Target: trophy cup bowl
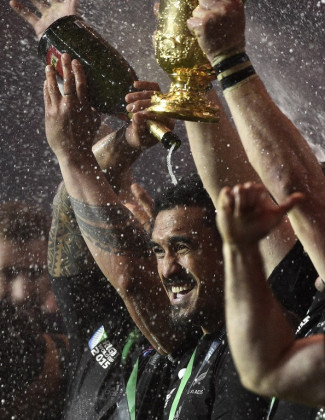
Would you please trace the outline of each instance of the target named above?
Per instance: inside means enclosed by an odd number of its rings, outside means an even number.
[[[198,4],[198,0],[161,0],[159,10],[158,26],[154,36],[154,46],[156,59],[161,68],[168,74],[172,81],[168,94],[158,92],[152,96],[152,105],[148,110],[158,114],[184,120],[207,122],[218,122],[218,107],[207,100],[205,93],[216,76],[207,58],[200,48],[195,37],[190,32],[187,26],[187,19],[191,16],[194,9]]]

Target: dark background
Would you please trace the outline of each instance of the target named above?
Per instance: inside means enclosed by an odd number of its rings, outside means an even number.
[[[247,0],[247,28],[248,52],[250,57],[272,96],[284,111],[295,123],[310,143],[325,146],[324,80],[325,16],[325,1],[309,0]],[[56,187],[61,178],[58,166],[45,140],[42,89],[44,77],[44,67],[37,57],[37,41],[30,27],[11,10],[7,0],[0,0],[0,109],[1,113],[0,146],[1,201],[12,199],[36,200],[46,206],[50,206]],[[159,81],[163,90],[168,90],[169,79],[155,62],[151,40],[156,23],[152,12],[153,0],[132,1],[122,0],[81,0],[81,11],[85,18],[115,47],[123,54],[135,69],[139,78]],[[171,182],[166,167],[166,151],[161,145],[157,145],[141,159],[135,168],[136,178],[152,192]],[[180,176],[192,170],[193,166],[182,122],[178,122],[177,130],[183,141],[182,148],[176,152],[173,159],[176,175]]]

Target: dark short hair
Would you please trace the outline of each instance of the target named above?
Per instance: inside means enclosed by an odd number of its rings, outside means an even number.
[[[170,187],[165,190],[155,199],[154,208],[154,217],[158,216],[158,213],[164,210],[170,210],[178,206],[199,207],[205,209],[205,215],[203,221],[206,225],[212,226],[213,224],[216,228],[216,213],[214,205],[211,199],[203,185],[202,181],[197,173],[193,173],[184,177],[174,186]]]
[[[42,239],[47,241],[51,222],[50,217],[46,211],[40,206],[22,202],[15,201],[0,203],[0,239],[17,242],[26,242],[37,239]]]

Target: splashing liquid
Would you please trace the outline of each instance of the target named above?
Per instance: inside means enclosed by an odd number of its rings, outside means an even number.
[[[176,146],[178,146],[174,143],[169,149],[167,157],[167,165],[168,171],[172,181],[173,185],[177,185],[177,180],[175,175],[173,171],[172,164],[172,154],[175,149]]]

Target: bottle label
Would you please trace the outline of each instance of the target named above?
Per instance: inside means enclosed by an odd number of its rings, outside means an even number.
[[[51,45],[48,50],[46,56],[46,64],[48,65],[52,65],[55,69],[58,74],[63,78],[63,72],[61,58],[62,54],[52,45]]]

